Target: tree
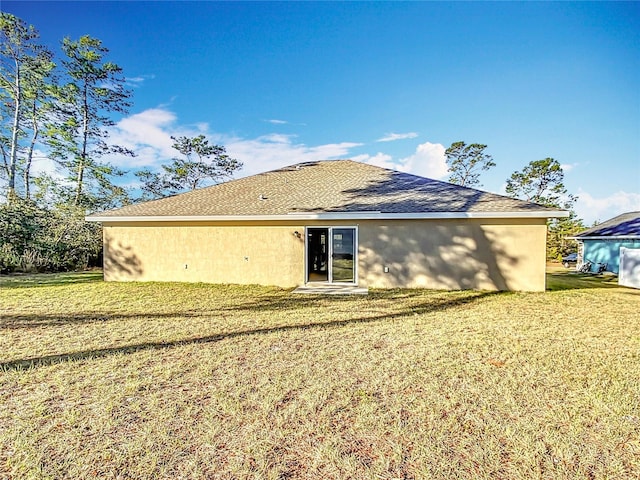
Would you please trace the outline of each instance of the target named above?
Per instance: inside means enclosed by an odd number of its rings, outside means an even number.
[[[495,164],[492,160],[492,156],[484,152],[486,145],[476,143],[468,145],[462,141],[453,143],[445,152],[448,169],[450,173],[449,182],[463,186],[470,187],[477,187],[481,186],[479,179],[480,171],[486,171],[495,166]]]
[[[48,79],[55,81],[53,77],[54,64],[51,56],[42,55],[38,60],[40,65],[38,69],[34,69],[25,88],[25,120],[31,133],[24,157],[24,162],[22,169],[25,199],[30,199],[31,193],[31,169],[36,145],[43,129],[49,120],[55,105],[55,99],[53,93],[55,89],[55,83],[49,83]]]
[[[0,153],[2,157],[2,169],[7,182],[7,195],[10,200],[16,196],[16,182],[19,159],[20,141],[25,136],[26,120],[32,110],[31,105],[37,105],[45,89],[44,85],[54,66],[52,60],[53,54],[45,47],[35,42],[39,37],[37,30],[20,19],[8,13],[0,13],[0,108],[2,116],[2,129],[0,133]],[[32,142],[27,154],[31,156],[38,134],[38,130],[36,126],[31,136]],[[28,172],[26,176],[28,185]]]
[[[85,221],[86,208],[121,206],[129,198],[124,189],[113,184],[110,177],[121,172],[98,159],[108,153],[132,154],[127,149],[107,143],[108,136],[107,127],[114,124],[109,114],[127,112],[130,92],[125,89],[120,67],[101,59],[107,51],[98,40],[86,36],[75,42],[65,39],[62,47],[67,57],[64,74],[65,85],[60,85],[52,52],[37,42],[38,34],[34,27],[11,15],[0,12],[0,179],[7,188],[8,202],[0,202],[0,272],[23,271],[56,271],[83,268],[98,261],[102,247],[101,226]],[[62,182],[46,175],[32,177],[31,165],[37,152],[43,145],[68,174],[72,182]],[[35,194],[31,194],[31,186],[35,186]],[[22,175],[24,190],[19,184]]]
[[[561,166],[558,161],[552,158],[547,158],[543,160],[531,161],[522,171],[513,173],[507,181],[506,190],[507,194],[511,196],[549,207],[569,210],[569,218],[551,219],[548,223],[547,259],[556,260],[569,253],[576,247],[567,241],[566,237],[582,230],[584,226],[573,210],[573,205],[578,198],[568,192],[564,184],[564,174]]]
[[[99,40],[86,35],[75,41],[65,38],[62,43],[62,49],[67,58],[62,62],[68,82],[58,90],[60,108],[57,113],[56,121],[49,125],[48,132],[52,158],[68,172],[68,180],[74,185],[70,201],[74,206],[82,206],[93,209],[100,206],[101,194],[121,196],[123,191],[112,182],[112,177],[121,175],[125,173],[106,162],[101,162],[100,158],[107,154],[133,156],[134,152],[124,147],[107,143],[109,134],[106,128],[115,124],[109,114],[116,113],[125,114],[130,106],[131,93],[126,87],[121,67],[111,62],[102,62],[108,50]],[[100,196],[96,190],[102,191]]]
[[[586,227],[581,219],[577,217],[576,213],[570,209],[569,217],[565,218],[555,219],[549,222],[548,226],[547,245],[547,258],[550,260],[561,260],[561,258],[576,251],[578,243],[574,240],[569,240],[567,237],[575,236],[579,232],[583,231]]]
[[[193,137],[171,137],[174,142],[172,147],[184,156],[181,158],[173,158],[169,165],[162,165],[162,172],[158,173],[145,169],[135,173],[143,183],[142,188],[144,198],[158,198],[162,196],[171,195],[187,190],[193,190],[202,186],[218,183],[225,178],[230,178],[233,173],[242,167],[242,163],[228,156],[225,147],[220,145],[210,144],[204,135]]]
[[[507,181],[506,188],[506,193],[510,196],[546,206],[557,208],[571,209],[576,200],[575,196],[569,194],[564,184],[564,174],[561,166],[558,161],[552,158],[546,158],[543,160],[531,161],[522,171],[513,173]]]

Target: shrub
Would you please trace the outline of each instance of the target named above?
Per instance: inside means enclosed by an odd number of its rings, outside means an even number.
[[[86,222],[84,218],[84,210],[66,206],[49,209],[41,208],[31,202],[17,199],[0,206],[0,272],[7,273],[17,271],[26,272],[65,271],[81,269],[97,263],[102,251],[102,236],[100,226]]]

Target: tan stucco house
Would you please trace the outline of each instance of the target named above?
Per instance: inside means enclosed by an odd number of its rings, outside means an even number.
[[[137,204],[89,216],[88,220],[102,222],[104,233],[104,280],[173,281],[274,285],[288,287],[317,283],[379,288],[403,287],[541,291],[545,290],[545,260],[546,222],[548,218],[566,216],[565,212],[495,194],[347,160],[303,163],[161,199]]]

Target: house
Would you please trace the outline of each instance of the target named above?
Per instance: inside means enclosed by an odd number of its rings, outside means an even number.
[[[620,270],[620,254],[621,248],[634,249],[640,249],[640,210],[623,214],[599,224],[570,238],[577,240],[579,244],[578,261],[578,267],[587,262],[592,262],[592,272],[597,268],[597,263],[606,264],[606,271],[618,274]]]
[[[274,285],[288,287],[316,283],[382,288],[408,287],[415,288],[543,291],[545,287],[545,258],[546,224],[548,218],[566,216],[565,212],[490,193],[348,160],[303,163],[161,199],[133,205],[89,216],[87,220],[102,222],[104,235],[104,280],[175,281]]]

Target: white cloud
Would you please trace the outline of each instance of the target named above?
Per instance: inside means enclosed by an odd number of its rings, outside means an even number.
[[[110,132],[110,143],[120,145],[134,150],[139,156],[127,161],[128,165],[141,167],[152,165],[162,158],[171,158],[173,154],[171,135],[171,126],[176,122],[176,115],[168,110],[157,108],[153,108],[120,120]],[[111,160],[117,164],[122,163],[115,159]]]
[[[635,211],[640,211],[640,194],[638,193],[619,191],[605,197],[598,198],[593,196],[587,192],[580,190],[578,193],[578,199],[575,205],[575,209],[578,216],[584,220],[587,225],[589,225],[596,221],[604,221],[626,212]]]
[[[142,75],[134,77],[126,77],[125,80],[125,84],[130,87],[135,88],[142,86],[143,83],[147,80],[155,78],[155,75],[151,74],[152,75]]]
[[[307,126],[307,124],[305,123],[294,123],[286,120],[278,119],[267,119],[262,121],[275,125],[286,125],[303,126]]]
[[[399,165],[393,161],[392,157],[389,155],[380,152],[375,155],[371,156],[367,154],[363,154],[351,157],[352,160],[360,162],[369,164],[380,167],[395,170],[399,170]]]
[[[64,177],[60,173],[57,165],[54,161],[50,159],[46,152],[42,150],[35,149],[33,153],[33,161],[30,170],[31,176],[38,176],[44,174],[57,179],[61,179]]]
[[[250,175],[295,163],[334,159],[347,157],[352,149],[363,144],[351,142],[344,142],[313,146],[295,142],[295,136],[274,133],[251,139],[227,136],[210,132],[208,123],[199,123],[187,128],[177,125],[177,116],[172,112],[164,108],[153,108],[122,119],[111,131],[110,142],[133,150],[136,154],[134,158],[112,156],[107,159],[112,164],[124,168],[158,167],[176,155],[171,136],[190,136],[206,134],[212,142],[224,144],[228,154],[244,163],[244,167],[238,176]]]
[[[236,176],[244,176],[266,171],[295,163],[348,157],[351,150],[363,144],[351,142],[343,142],[312,146],[295,142],[295,136],[275,133],[270,134],[251,139],[229,136],[209,131],[208,123],[200,123],[185,127],[177,124],[177,116],[172,111],[159,107],[141,112],[122,119],[110,131],[110,142],[131,149],[136,153],[136,157],[111,156],[104,159],[117,166],[126,169],[147,167],[154,169],[176,156],[171,136],[192,136],[204,134],[213,142],[223,144],[226,148],[229,155],[243,162],[245,167]]]
[[[126,83],[132,86],[137,86],[142,83],[143,83],[145,79],[146,78],[138,76],[140,77],[127,77],[125,80]]]
[[[442,144],[426,142],[417,146],[416,152],[412,155],[401,160],[400,163],[404,165],[406,171],[416,175],[422,176],[435,179],[442,179],[448,174],[448,168],[446,162],[445,152],[446,148]]]
[[[426,142],[417,146],[415,153],[405,158],[395,160],[388,154],[381,152],[374,155],[363,154],[352,157],[350,153],[355,148],[364,144],[353,142],[340,142],[311,146],[296,141],[296,136],[277,133],[273,133],[254,138],[235,137],[209,131],[209,126],[206,122],[184,127],[177,124],[177,115],[164,107],[156,107],[124,118],[111,129],[111,142],[133,150],[137,154],[134,158],[119,156],[111,156],[105,160],[123,169],[158,168],[176,155],[171,136],[193,136],[205,133],[212,142],[223,144],[226,148],[228,154],[244,163],[244,168],[235,176],[240,177],[271,170],[295,163],[313,161],[349,158],[366,163],[437,179],[443,178],[448,173],[444,154],[445,148],[442,144]]]
[[[387,142],[405,139],[410,139],[415,138],[419,135],[414,132],[410,132],[406,133],[390,133],[386,134],[381,138],[376,140],[376,142]]]
[[[200,122],[195,124],[195,128],[197,129],[199,133],[207,135],[209,128],[209,124],[206,122]]]
[[[415,153],[407,157],[394,161],[392,157],[383,153],[377,153],[374,157],[366,154],[353,157],[353,160],[359,161],[373,165],[434,179],[441,179],[447,175],[448,171],[445,154],[445,148],[442,144],[426,142],[417,146]]]
[[[578,163],[575,163],[571,164],[562,164],[560,165],[564,173],[571,171],[573,169],[579,165]]]
[[[270,134],[253,139],[234,138],[226,141],[225,144],[228,154],[244,163],[244,167],[239,175],[245,176],[278,168],[295,163],[342,158],[349,156],[349,151],[362,144],[350,142],[333,143],[316,146],[308,146],[304,144],[294,142],[294,135]]]
[[[207,133],[209,127],[207,123],[199,123],[189,127],[176,126],[177,116],[172,112],[163,108],[152,108],[122,119],[115,126],[110,129],[110,143],[128,148],[136,153],[135,158],[118,155],[110,155],[104,159],[116,166],[123,168],[134,168],[153,167],[165,162],[175,156],[177,152],[172,148],[173,142],[170,136],[193,136]]]

